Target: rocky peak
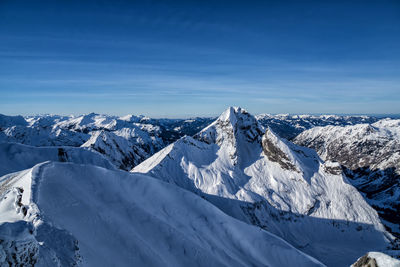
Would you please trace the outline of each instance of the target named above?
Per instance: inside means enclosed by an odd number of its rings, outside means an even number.
[[[245,110],[239,107],[230,107],[219,116],[217,120],[212,123],[207,127],[197,134],[196,133],[195,138],[201,141],[208,143],[214,143],[221,145],[227,141],[232,144],[232,143],[236,143],[238,139],[242,139],[252,143],[255,142],[261,142],[261,138],[264,131],[264,128],[260,125],[255,117],[250,114]]]
[[[260,146],[264,129],[258,122],[255,117],[251,115],[245,110],[239,107],[230,107],[217,118],[214,122],[194,136],[195,139],[210,144],[214,143],[221,147],[228,155],[232,161],[233,165],[241,164],[240,162],[245,161],[251,154],[258,153],[257,150]],[[244,157],[240,157],[241,153]]]

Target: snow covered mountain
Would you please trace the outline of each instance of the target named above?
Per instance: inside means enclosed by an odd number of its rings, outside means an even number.
[[[189,192],[149,177],[120,171],[113,171],[94,166],[48,162],[20,172],[7,175],[0,178],[0,266],[23,266],[217,266],[323,266],[321,263],[299,251],[278,237],[258,228],[239,221],[225,214],[208,202]]]
[[[44,146],[58,146],[89,147],[102,153],[112,161],[117,167],[125,170],[129,170],[139,163],[165,146],[164,142],[159,136],[158,126],[149,125],[137,122],[144,118],[140,117],[130,116],[121,117],[102,115],[92,113],[76,117],[72,116],[66,116],[48,115],[27,117],[26,120],[20,116],[15,117],[11,116],[0,116],[0,141],[5,142],[11,142],[24,144],[41,147]]]
[[[139,163],[148,157],[148,154],[138,146],[135,146],[126,139],[111,132],[102,130],[92,132],[91,138],[80,147],[87,147],[94,150],[99,152],[111,161],[114,165],[123,170],[130,170]]]
[[[330,266],[348,266],[364,253],[373,250],[384,250],[389,246],[393,237],[385,231],[375,210],[368,205],[354,187],[348,183],[338,164],[323,161],[313,150],[295,145],[281,138],[258,123],[257,119],[242,109],[230,107],[216,120],[193,137],[184,137],[154,155],[134,168],[132,172],[145,174],[179,186],[196,193],[209,201],[231,216],[266,229],[278,235],[301,250]]]
[[[44,116],[42,117],[33,117],[22,123],[12,125],[8,124],[2,124],[0,127],[5,135],[4,140],[8,142],[15,142],[35,146],[78,146],[85,142],[90,137],[86,134],[67,130],[59,127],[56,122],[61,117],[57,116]]]
[[[119,160],[113,160],[117,167],[128,169],[135,166],[134,162],[141,162],[169,144],[186,135],[193,136],[212,122],[216,118],[204,118],[198,117],[190,119],[155,119],[142,116],[129,115],[121,117],[91,113],[86,115],[74,116],[44,115],[30,116],[25,117],[0,115],[0,141],[20,143],[35,146],[72,146],[79,147],[89,140],[97,131],[106,131],[125,138],[129,143],[127,149],[134,147],[138,150],[144,150],[147,155],[132,158],[128,156],[130,164],[124,164]],[[269,127],[280,136],[290,139],[306,129],[319,125],[345,125],[352,124],[362,121],[372,121],[377,119],[364,116],[360,117],[342,116],[319,116],[299,115],[295,116],[283,115],[264,115],[256,116],[263,125]],[[127,156],[122,155],[109,155],[110,160],[116,157],[122,159]]]
[[[276,133],[280,136],[289,140],[293,139],[295,137],[302,132],[311,128],[321,126],[326,126],[330,125],[335,126],[342,126],[353,125],[363,123],[373,123],[379,120],[378,118],[369,116],[349,116],[327,115],[322,115],[318,116],[314,115],[299,115],[279,114],[275,115],[267,114],[261,114],[256,116],[257,120],[265,127],[269,127]]]
[[[377,210],[384,221],[387,228],[398,237],[400,237],[400,152],[400,120],[388,119],[384,119],[372,124],[362,124],[344,127],[336,126],[317,127],[306,131],[297,136],[294,141],[298,144],[313,148],[317,151],[322,158],[339,162],[343,167],[351,183],[361,191],[369,203]]]
[[[399,186],[400,120],[379,120],[373,117],[339,116],[317,116],[261,115],[254,117],[241,108],[229,108],[219,118],[167,119],[155,119],[132,115],[122,117],[94,114],[75,116],[44,115],[23,117],[0,115],[0,176],[5,175],[0,180],[0,265],[14,263],[45,265],[106,265],[187,266],[196,263],[200,266],[220,265],[235,266],[305,266],[322,265],[307,254],[329,266],[348,266],[356,261],[389,259],[374,251],[396,254],[392,249],[397,244],[392,235],[386,231],[381,222],[394,234],[398,235]],[[292,139],[296,135],[297,145],[282,138]],[[115,169],[129,170],[134,167],[132,174]],[[317,149],[318,154],[313,150],[297,144]]]

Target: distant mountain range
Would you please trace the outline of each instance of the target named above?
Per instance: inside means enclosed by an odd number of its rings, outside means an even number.
[[[217,118],[169,119],[157,119],[132,115],[122,117],[94,114],[78,116],[64,116],[50,115],[25,117],[0,115],[0,236],[0,264],[55,266],[77,265],[90,266],[130,265],[151,266],[348,266],[355,262],[388,262],[394,266],[400,262],[376,251],[399,257],[400,218],[400,119],[369,116],[303,115],[252,115],[242,108],[230,107]]]

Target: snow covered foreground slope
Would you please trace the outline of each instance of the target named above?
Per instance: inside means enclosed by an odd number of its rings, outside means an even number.
[[[371,250],[386,250],[390,245],[392,237],[384,229],[375,210],[368,205],[354,187],[349,184],[343,175],[339,165],[331,162],[323,162],[313,150],[298,146],[279,138],[270,130],[265,131],[255,118],[240,108],[229,108],[218,119],[195,136],[183,138],[157,153],[133,169],[133,172],[143,173],[179,186],[196,193],[214,204],[228,214],[241,220],[261,227],[278,235],[301,250],[330,266],[348,266],[360,256]]]
[[[88,164],[102,167],[113,170],[116,169],[109,161],[96,151],[92,151],[86,148],[64,147],[36,147],[15,143],[0,143],[0,177],[6,174],[23,170],[30,168],[39,163],[47,161],[72,162],[79,164]]]
[[[27,170],[4,176],[0,179],[0,265],[15,264],[45,266],[71,266],[76,264],[84,266],[321,266],[322,264],[299,251],[284,241],[265,231],[232,218],[228,216],[203,199],[185,190],[142,175],[109,170],[94,166],[68,163],[44,163]]]

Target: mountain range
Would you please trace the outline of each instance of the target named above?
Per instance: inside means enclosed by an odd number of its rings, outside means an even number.
[[[397,267],[398,261],[383,254],[399,257],[399,191],[400,120],[367,116],[252,115],[240,107],[230,107],[217,118],[159,119],[130,115],[122,117],[94,114],[75,116],[46,115],[25,117],[0,115],[0,246],[0,264],[55,266],[77,265],[90,266],[131,265],[162,266],[295,266],[348,266],[356,262],[388,262]]]

